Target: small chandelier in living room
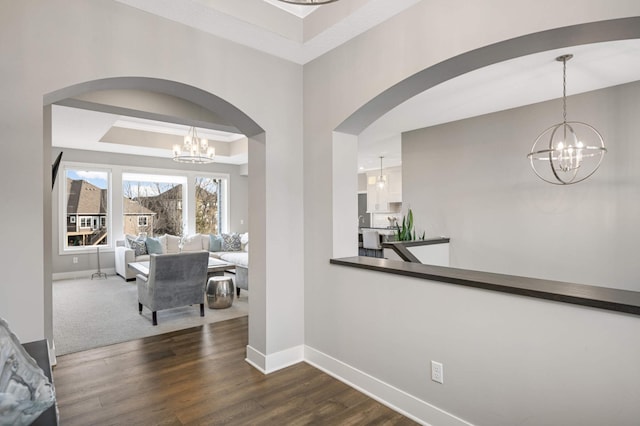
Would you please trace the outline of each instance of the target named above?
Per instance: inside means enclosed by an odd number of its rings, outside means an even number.
[[[563,63],[563,122],[550,127],[541,133],[536,139],[530,152],[527,156],[530,160],[531,166],[538,177],[549,183],[560,185],[574,184],[584,180],[591,176],[599,167],[607,150],[602,136],[595,128],[586,123],[574,121],[567,121],[566,76],[566,63],[574,56],[569,54],[556,57],[556,60]]]
[[[173,160],[177,162],[188,163],[195,163],[202,164],[214,162],[215,150],[213,147],[209,147],[207,138],[198,138],[195,127],[191,127],[188,134],[184,137],[184,141],[182,145],[177,144],[173,146]]]
[[[291,4],[302,5],[307,5],[312,6],[330,3],[334,2],[339,0],[280,0],[280,1]]]

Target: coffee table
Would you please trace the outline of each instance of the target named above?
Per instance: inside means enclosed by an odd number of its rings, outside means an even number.
[[[208,265],[208,276],[217,276],[224,275],[224,271],[232,269],[235,269],[235,264],[212,258],[209,258]],[[143,261],[141,262],[132,262],[128,264],[128,267],[133,269],[137,272],[145,276],[149,276],[149,261]]]

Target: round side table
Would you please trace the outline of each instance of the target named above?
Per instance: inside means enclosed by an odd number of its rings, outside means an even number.
[[[234,299],[235,290],[232,278],[224,276],[216,276],[209,278],[206,288],[206,296],[209,309],[222,309],[231,307]]]

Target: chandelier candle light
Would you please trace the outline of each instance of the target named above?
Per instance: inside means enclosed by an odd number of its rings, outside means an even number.
[[[555,59],[563,64],[563,122],[550,127],[541,133],[536,139],[530,152],[527,156],[536,175],[546,182],[559,185],[573,184],[584,180],[592,175],[599,167],[607,151],[601,134],[593,127],[583,122],[567,121],[566,92],[566,62],[574,56],[567,53]],[[576,132],[580,130],[580,138]]]
[[[184,138],[183,145],[173,145],[173,152],[174,155],[173,160],[177,162],[188,163],[195,163],[202,164],[214,162],[215,150],[213,147],[209,147],[207,139],[202,138],[198,138],[196,128],[192,126],[188,133]]]

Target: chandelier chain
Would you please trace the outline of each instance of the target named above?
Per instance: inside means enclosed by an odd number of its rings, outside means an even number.
[[[566,80],[566,65],[567,59],[565,56],[563,59],[563,121],[566,125],[567,119],[567,112],[566,89],[567,85]]]

